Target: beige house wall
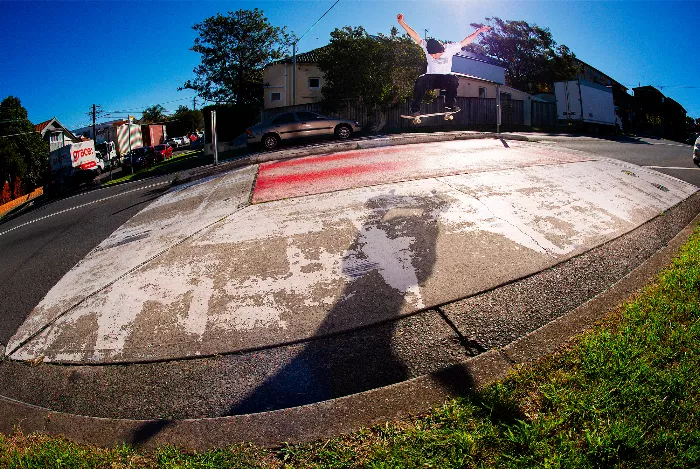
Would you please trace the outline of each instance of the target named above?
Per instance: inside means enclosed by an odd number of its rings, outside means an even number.
[[[265,85],[264,90],[264,108],[267,109],[293,105],[292,87],[293,75],[293,68],[292,64],[274,64],[264,69],[264,74],[263,81]],[[296,79],[296,104],[307,104],[317,102],[322,99],[321,88],[324,84],[324,79],[323,74],[317,65],[306,63],[297,64]],[[315,88],[311,87],[310,79],[318,79],[320,85]],[[280,99],[273,101],[272,98],[274,93],[279,93]]]

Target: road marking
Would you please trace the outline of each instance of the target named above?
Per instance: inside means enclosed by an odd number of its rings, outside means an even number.
[[[647,140],[647,143],[649,143],[653,145],[660,145],[673,146],[686,148],[690,146],[691,145],[681,144],[668,143],[656,142],[648,142]]]
[[[17,229],[42,220],[70,211],[104,201],[134,192],[166,184],[170,184],[172,181],[163,181],[165,182],[156,183],[144,186],[107,197],[62,210],[33,220],[29,221],[5,231],[0,232],[0,237]]]
[[[643,166],[644,168],[657,169],[663,169],[684,170],[692,170],[696,171],[700,170],[700,168],[686,167],[674,167],[654,166]]]

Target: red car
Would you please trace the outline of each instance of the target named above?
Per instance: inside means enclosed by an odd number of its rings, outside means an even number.
[[[159,162],[163,161],[172,157],[173,149],[169,144],[161,144],[153,147],[155,155],[156,161]]]

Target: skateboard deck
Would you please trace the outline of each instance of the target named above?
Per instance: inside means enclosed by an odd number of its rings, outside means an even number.
[[[416,116],[408,115],[400,115],[400,117],[409,119],[413,119],[414,124],[421,124],[421,118],[429,117],[434,116],[444,116],[444,120],[454,120],[453,114],[460,112],[459,111],[453,111],[434,113],[424,114]]]

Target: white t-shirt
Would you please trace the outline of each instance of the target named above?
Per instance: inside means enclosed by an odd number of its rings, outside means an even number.
[[[460,43],[448,43],[444,44],[445,50],[439,59],[435,59],[427,52],[427,44],[425,40],[422,40],[420,45],[426,55],[427,63],[427,74],[450,74],[452,70],[452,66],[453,56],[459,52],[462,47]]]

